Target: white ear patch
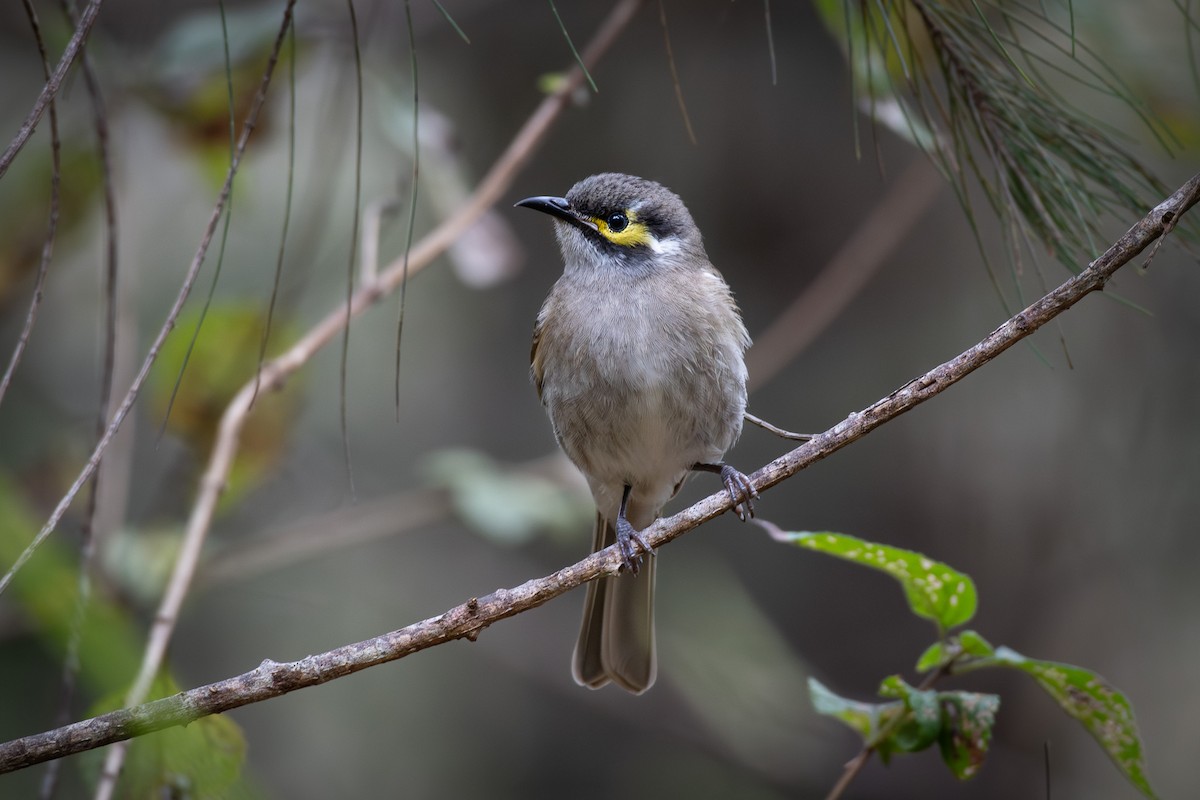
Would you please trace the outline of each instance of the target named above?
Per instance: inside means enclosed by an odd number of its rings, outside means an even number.
[[[647,244],[656,255],[675,255],[680,251],[681,247],[679,239],[675,237],[670,237],[660,240],[648,232],[647,237]]]

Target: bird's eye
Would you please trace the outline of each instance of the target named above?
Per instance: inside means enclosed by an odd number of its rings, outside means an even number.
[[[629,223],[628,219],[625,213],[621,212],[617,212],[608,216],[605,221],[610,232],[615,233],[619,233],[626,229]]]

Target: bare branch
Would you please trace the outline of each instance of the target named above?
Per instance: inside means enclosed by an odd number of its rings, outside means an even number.
[[[615,544],[545,577],[470,600],[439,615],[384,635],[286,664],[266,660],[257,668],[238,676],[129,709],[121,710],[0,745],[0,774],[190,721],[338,678],[456,639],[474,639],[489,625],[538,606],[601,575],[616,575],[623,560]],[[762,492],[864,436],[873,429],[940,393],[1065,311],[1089,293],[1103,288],[1110,277],[1165,233],[1200,199],[1200,177],[1198,173],[1133,227],[1088,267],[1004,323],[976,345],[911,381],[864,410],[856,412],[807,443],[768,464],[751,476],[755,488]],[[731,509],[730,496],[723,490],[644,530],[643,535],[655,549]],[[332,314],[333,336],[341,317]]]
[[[31,299],[24,323],[6,369],[0,380],[0,402],[2,402],[30,339],[39,311],[55,243],[60,211],[61,161],[61,147],[55,101],[51,99],[49,104],[52,166],[50,185],[50,207],[46,232],[44,237]],[[31,27],[40,58],[44,76],[50,81],[49,63],[39,20],[31,0],[24,0],[23,4]]]
[[[98,14],[102,0],[90,0],[80,17],[74,33],[62,55],[54,72],[49,78],[22,126],[3,154],[0,154],[0,179],[5,174],[15,157],[31,137],[47,106],[57,93],[67,73],[80,52],[85,41]]]
[[[118,246],[116,208],[107,113],[100,84],[85,44],[81,46],[79,61],[91,104],[105,213],[105,256],[103,276],[103,337],[99,393],[95,421],[95,442],[101,439],[107,426],[116,361]],[[97,550],[97,518],[100,499],[100,473],[99,468],[91,478],[80,535],[80,555],[76,594],[62,674],[62,690],[55,724],[64,724],[69,720],[79,672],[82,631],[91,602],[93,564]],[[47,799],[54,796],[59,782],[61,761],[51,762],[43,779],[40,796]],[[59,0],[66,23],[73,27],[79,25],[74,0]],[[53,128],[54,106],[51,102],[51,123]]]

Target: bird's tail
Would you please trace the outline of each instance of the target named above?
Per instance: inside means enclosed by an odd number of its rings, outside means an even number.
[[[654,625],[654,603],[656,556],[646,553],[639,573],[600,578],[588,584],[581,629],[573,658],[573,674],[577,684],[598,689],[610,681],[635,694],[644,692],[655,682],[657,668]],[[595,526],[593,552],[616,542],[615,528],[598,513]]]

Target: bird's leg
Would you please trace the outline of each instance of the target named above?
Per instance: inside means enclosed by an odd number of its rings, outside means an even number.
[[[694,471],[703,471],[718,474],[725,486],[736,513],[741,521],[745,522],[754,516],[753,500],[759,496],[753,485],[748,477],[733,467],[723,462],[714,464],[704,463],[697,463],[690,468]]]
[[[627,519],[627,508],[631,489],[631,485],[625,485],[616,523],[616,532],[617,544],[623,560],[622,568],[627,570],[636,575],[640,569],[641,557],[635,551],[634,542],[647,554],[652,554],[653,550],[646,541]]]

